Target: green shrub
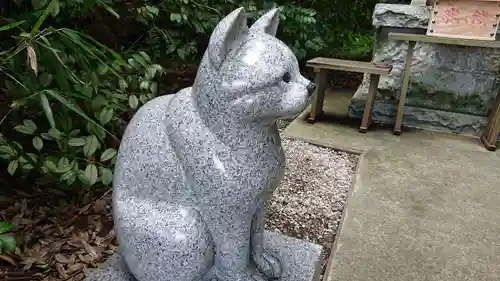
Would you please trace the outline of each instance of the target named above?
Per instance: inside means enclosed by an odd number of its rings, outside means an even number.
[[[376,0],[350,1],[345,0],[281,1],[186,0],[10,0],[0,2],[0,125],[2,129],[0,136],[0,160],[5,161],[9,173],[16,175],[50,176],[66,188],[111,183],[114,163],[119,141],[128,120],[138,107],[158,94],[164,69],[160,64],[168,67],[171,63],[186,62],[197,63],[206,47],[211,32],[222,17],[240,5],[246,8],[251,22],[275,5],[281,9],[281,21],[278,37],[288,44],[302,61],[313,56],[323,56],[357,58],[369,58],[373,38],[371,34],[371,16]]]
[[[0,157],[8,162],[8,170],[9,174],[22,173],[47,174],[57,179],[65,186],[83,185],[91,186],[99,182],[109,184],[112,180],[112,170],[119,140],[117,136],[121,135],[127,119],[141,103],[145,103],[158,94],[158,79],[165,71],[159,64],[153,64],[148,54],[141,52],[130,54],[127,59],[77,30],[50,26],[39,29],[48,14],[59,15],[61,7],[68,7],[56,0],[51,0],[40,13],[34,10],[33,14],[41,14],[31,22],[27,20],[14,22],[3,26],[0,30],[19,30],[20,34],[14,36],[10,43],[12,47],[0,55],[0,68],[5,80],[4,90],[11,102],[11,108],[2,119],[2,131],[5,133],[0,136]],[[38,5],[33,1],[34,9]],[[30,28],[28,32],[21,28]]]

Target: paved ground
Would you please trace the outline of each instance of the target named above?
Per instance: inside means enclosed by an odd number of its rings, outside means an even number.
[[[311,125],[303,121],[304,115],[293,122],[285,131],[286,135],[333,148],[362,153],[359,170],[348,204],[340,235],[337,236],[336,247],[325,281],[418,281],[422,280],[481,281],[500,281],[500,150],[494,153],[486,151],[476,139],[422,131],[409,131],[399,137],[391,135],[390,128],[378,128],[364,135],[356,132],[360,122],[351,123],[332,115],[342,115],[350,94],[338,93],[327,95],[326,112],[331,117],[328,122],[321,122]]]

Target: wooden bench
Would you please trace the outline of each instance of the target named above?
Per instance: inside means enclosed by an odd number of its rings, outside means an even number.
[[[325,93],[327,86],[326,76],[328,70],[336,70],[360,73],[366,73],[370,74],[370,83],[368,95],[366,101],[364,112],[360,129],[360,133],[365,133],[372,122],[372,112],[376,96],[377,88],[380,77],[380,75],[388,75],[392,68],[392,66],[386,65],[379,65],[369,62],[363,62],[319,57],[308,61],[306,64],[307,67],[312,67],[316,73],[315,82],[317,87],[313,97],[310,114],[308,118],[309,123],[314,123],[319,115],[323,115],[323,105]]]

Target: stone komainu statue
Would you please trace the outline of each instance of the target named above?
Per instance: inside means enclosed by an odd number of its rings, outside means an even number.
[[[267,280],[279,277],[282,269],[279,259],[262,245],[265,205],[283,177],[285,160],[276,123],[277,119],[293,117],[304,109],[314,88],[313,84],[301,75],[296,57],[288,47],[275,37],[279,19],[278,9],[271,10],[248,28],[244,10],[240,8],[227,15],[215,28],[201,63],[193,86],[172,95],[157,97],[141,107],[128,125],[119,149],[114,181],[113,210],[120,250],[128,267],[137,280],[197,281],[202,280],[237,281]],[[250,270],[251,263],[255,264],[259,274]]]

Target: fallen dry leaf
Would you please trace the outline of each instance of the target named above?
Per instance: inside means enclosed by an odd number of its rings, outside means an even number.
[[[85,269],[85,265],[82,263],[77,263],[69,266],[68,267],[66,271],[68,274],[72,274],[76,272],[81,271],[84,267]]]
[[[4,208],[1,212],[7,220],[16,224],[14,233],[18,242],[18,249],[10,256],[0,255],[0,260],[10,259],[4,264],[9,264],[9,272],[16,272],[20,274],[16,280],[37,281],[82,281],[89,273],[89,268],[97,267],[99,263],[103,262],[117,251],[112,215],[110,212],[111,196],[107,194],[93,202],[90,197],[83,207],[76,205],[70,200],[63,198],[50,201],[33,195],[17,199]],[[44,193],[43,196],[54,196],[53,193]]]
[[[108,203],[107,200],[103,199],[101,199],[94,202],[93,207],[94,212],[99,214],[102,213],[107,210]]]
[[[81,239],[80,241],[82,244],[86,252],[91,255],[95,257],[99,256],[97,254],[97,253],[93,247],[88,244],[85,240]]]
[[[64,264],[69,264],[70,262],[70,261],[64,254],[58,253],[54,255],[54,259],[59,263]]]
[[[67,278],[68,276],[65,270],[63,265],[59,263],[56,264],[56,269],[60,278]]]
[[[17,265],[16,261],[8,254],[0,254],[0,260],[3,260],[9,263],[14,266]]]

